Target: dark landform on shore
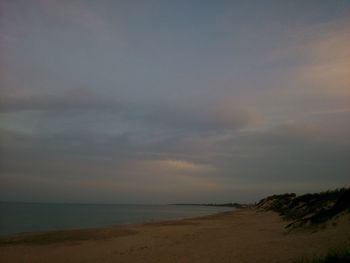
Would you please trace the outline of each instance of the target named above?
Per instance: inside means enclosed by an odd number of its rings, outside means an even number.
[[[231,203],[218,203],[220,204],[214,203],[174,203],[176,204],[171,204],[169,205],[184,206],[205,206],[222,207],[230,207],[240,209],[238,208],[243,208],[252,207],[253,205],[254,204],[249,204]]]

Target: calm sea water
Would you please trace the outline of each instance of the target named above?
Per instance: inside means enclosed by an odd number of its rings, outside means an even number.
[[[17,233],[54,230],[99,227],[110,226],[118,224],[136,223],[185,218],[212,214],[214,213],[233,210],[232,208],[226,207],[192,206],[156,205],[123,205],[101,204],[58,204],[36,203],[22,203],[0,202],[0,235],[5,235]]]

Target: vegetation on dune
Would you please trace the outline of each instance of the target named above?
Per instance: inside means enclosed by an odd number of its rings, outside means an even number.
[[[259,210],[268,211],[276,211],[284,219],[291,222],[285,228],[293,229],[306,226],[322,226],[331,220],[339,217],[339,216],[350,212],[350,188],[344,188],[318,193],[306,194],[298,196],[294,193],[290,193],[270,196],[261,200],[256,206]],[[294,262],[297,263],[346,263],[350,262],[350,247],[331,249],[328,253],[320,257],[300,259]]]
[[[343,188],[336,190],[310,194],[305,194],[297,197],[296,194],[292,193],[270,196],[261,200],[256,206],[259,210],[271,210],[279,213],[283,219],[293,221],[286,227],[291,227],[302,226],[306,224],[316,225],[324,223],[342,213],[350,212],[350,188]]]
[[[310,259],[301,259],[294,262],[297,263],[346,263],[350,262],[350,249],[348,248],[346,249],[336,250],[332,250],[328,252],[325,256],[321,257],[317,257]]]

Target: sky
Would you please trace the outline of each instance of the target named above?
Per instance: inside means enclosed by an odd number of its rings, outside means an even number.
[[[253,202],[271,194],[289,192],[304,193],[350,186],[350,0],[247,1],[162,0],[104,0],[100,1],[78,0],[2,0],[0,6],[0,201],[106,203],[247,202]]]

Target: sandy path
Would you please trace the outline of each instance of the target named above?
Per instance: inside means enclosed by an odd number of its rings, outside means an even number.
[[[86,235],[87,240],[58,242],[49,244],[0,245],[0,262],[7,262],[134,262],[227,262],[254,263],[292,262],[293,259],[306,255],[312,255],[322,253],[330,247],[343,243],[350,243],[350,223],[348,219],[342,221],[335,227],[329,227],[325,230],[314,233],[297,232],[286,234],[284,227],[285,223],[275,213],[269,212],[258,213],[253,210],[247,209],[200,218],[148,224],[124,226],[106,229],[75,231],[77,232],[67,231],[73,239],[80,235]]]

